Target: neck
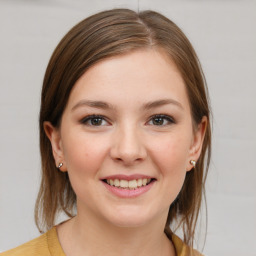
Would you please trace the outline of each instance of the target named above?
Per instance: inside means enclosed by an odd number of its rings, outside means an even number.
[[[143,226],[137,227],[120,227],[114,226],[107,222],[101,221],[95,216],[88,216],[88,212],[85,216],[79,214],[69,221],[61,225],[58,232],[61,244],[67,256],[72,256],[89,255],[122,256],[135,255],[140,256],[163,255],[174,256],[175,252],[172,244],[167,237],[164,232],[165,221],[153,221]]]

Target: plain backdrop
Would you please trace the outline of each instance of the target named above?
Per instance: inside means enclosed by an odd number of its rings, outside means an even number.
[[[40,179],[40,166],[38,130],[38,119],[40,92],[44,73],[51,54],[59,41],[68,30],[79,21],[96,12],[110,8],[123,7],[138,10],[151,9],[161,12],[179,25],[191,41],[199,56],[207,79],[213,113],[213,156],[207,184],[208,218],[207,238],[204,253],[209,256],[256,256],[256,250],[256,146],[256,2],[247,0],[222,1],[198,0],[96,0],[92,1],[86,0],[0,0],[0,7],[0,251],[6,250],[39,236],[33,217],[33,210]]]

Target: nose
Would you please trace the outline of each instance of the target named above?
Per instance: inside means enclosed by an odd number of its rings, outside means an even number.
[[[143,161],[147,156],[147,152],[141,135],[138,130],[134,127],[128,126],[122,128],[120,127],[116,131],[114,135],[113,133],[113,137],[112,146],[110,150],[110,155],[113,160],[117,162],[119,162],[126,166],[130,166]]]

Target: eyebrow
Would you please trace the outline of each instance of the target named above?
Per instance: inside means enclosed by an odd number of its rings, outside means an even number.
[[[142,106],[142,110],[143,109],[149,110],[150,109],[159,107],[164,105],[171,104],[175,105],[180,108],[183,109],[183,107],[181,103],[173,99],[161,99],[159,100],[158,100],[146,103]]]
[[[94,108],[103,109],[107,110],[110,109],[116,109],[116,107],[111,104],[108,103],[103,101],[82,100],[72,107],[72,111],[80,107],[86,106]],[[155,108],[165,105],[170,104],[176,105],[178,107],[182,109],[184,109],[181,103],[173,99],[162,99],[158,100],[145,103],[141,108],[141,109],[145,110],[149,110]]]
[[[101,101],[84,100],[79,101],[73,108],[72,106],[72,111],[78,108],[79,107],[86,106],[94,108],[105,109],[114,109],[116,108],[112,105],[108,103]]]

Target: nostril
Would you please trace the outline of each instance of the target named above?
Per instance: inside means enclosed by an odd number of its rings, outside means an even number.
[[[145,149],[142,143],[141,143],[136,139],[127,137],[127,135],[123,134],[119,137],[116,137],[110,150],[110,157],[115,161],[120,163],[121,162],[125,164],[125,165],[129,165],[142,161],[146,158],[147,154]]]

